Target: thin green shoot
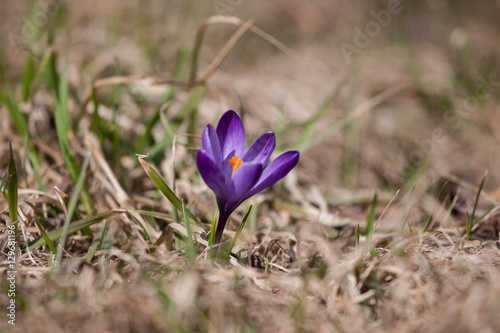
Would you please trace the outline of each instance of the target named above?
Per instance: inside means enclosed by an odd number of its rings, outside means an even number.
[[[214,216],[213,220],[209,234],[209,241],[208,243],[209,247],[208,252],[208,256],[210,259],[214,259],[214,251],[213,246],[215,242],[215,235],[216,227],[218,220],[218,214],[217,212]]]
[[[156,186],[165,196],[174,207],[180,211],[183,211],[182,204],[181,200],[179,199],[166,183],[162,177],[158,173],[158,172],[145,161],[142,159],[149,156],[147,155],[138,155],[138,159],[146,173]],[[185,208],[186,212],[190,218],[192,218],[197,224],[201,225],[197,219],[188,208]]]
[[[175,96],[177,89],[177,85],[172,85],[169,89],[162,101],[160,105],[156,111],[146,123],[144,134],[139,138],[137,147],[137,151],[142,151],[146,148],[148,143],[152,137],[151,134],[153,127],[157,124],[160,119],[160,114],[165,108],[166,104],[170,102]],[[177,81],[180,80],[187,66],[189,54],[186,51],[180,50],[177,55],[174,72],[173,79]],[[166,146],[170,143],[166,139]],[[154,156],[152,152],[151,151],[151,155]],[[162,141],[166,138],[164,137]]]
[[[31,142],[30,135],[28,128],[27,121],[25,115],[22,113],[14,96],[14,93],[11,91],[9,95],[5,93],[0,89],[0,102],[6,106],[19,134],[25,138],[25,144],[28,150],[27,155],[31,164],[33,168],[35,177],[41,190],[45,190],[45,188],[38,173],[41,163],[38,156],[36,149]]]
[[[367,222],[366,227],[366,231],[365,233],[367,237],[368,241],[369,244],[374,230],[375,216],[375,215],[377,204],[377,195],[375,192],[371,206],[371,207],[368,213],[366,221]]]
[[[109,228],[108,223],[105,223],[99,241],[98,249],[101,250],[103,249],[103,246],[105,238],[107,234],[108,228]]]
[[[41,82],[42,82],[48,66],[50,62],[52,55],[55,52],[50,48],[45,52],[43,57],[39,63],[38,70],[33,80],[33,82],[31,90],[34,91],[38,91],[38,87]]]
[[[188,237],[188,250],[186,253],[186,257],[189,258],[195,258],[196,254],[196,248],[195,250],[194,240],[189,219],[189,218],[186,212],[186,208],[183,200],[181,201],[182,207],[182,211],[184,218],[186,230]]]
[[[30,96],[31,86],[34,78],[34,63],[33,58],[32,56],[28,56],[27,63],[26,63],[23,75],[22,86],[22,101],[27,102]]]
[[[475,213],[476,211],[477,206],[486,178],[488,174],[488,170],[487,169],[484,173],[476,196],[470,221],[468,224],[467,229],[467,240],[469,240],[470,233],[474,224]]]
[[[141,214],[146,215],[150,212],[152,214],[149,216],[153,216],[157,218],[164,218],[170,220],[168,221],[172,221],[171,218],[167,217],[161,217],[166,214],[159,213],[155,214],[154,213],[156,212],[140,211],[136,211],[128,210],[129,216],[131,216],[134,221],[139,225],[143,232],[146,238],[147,241],[151,246],[152,242],[150,236],[146,229],[140,221],[135,215],[136,214]]]
[[[121,151],[120,142],[120,136],[119,132],[120,128],[118,121],[119,111],[122,98],[123,90],[123,84],[118,84],[113,86],[113,97],[112,108],[113,112],[112,125],[112,158],[114,170],[116,170],[121,175],[120,179],[120,183],[123,187],[125,180],[123,177],[123,169],[120,162]],[[123,75],[119,64],[117,64],[115,70],[115,76]]]
[[[13,154],[12,145],[9,141],[9,153],[8,176],[8,198],[9,212],[10,222],[14,225],[14,229],[16,236],[18,232],[18,227],[17,222],[18,218],[17,214],[18,200],[18,182],[17,171]]]
[[[178,114],[181,118],[188,119],[189,123],[188,131],[191,135],[196,132],[196,122],[198,113],[198,109],[201,102],[204,96],[206,91],[206,87],[202,85],[197,85],[192,87],[189,91],[189,95],[186,101],[181,108]],[[192,141],[189,142],[192,143]]]
[[[356,253],[358,252],[360,240],[360,229],[359,224],[358,224],[355,231],[355,247]]]
[[[241,232],[247,221],[251,211],[252,211],[252,206],[250,206],[242,221],[238,227],[234,237],[233,238],[228,249],[226,257],[226,260],[229,261],[229,257],[232,251]]]
[[[56,67],[57,57],[56,53],[52,51],[49,56],[47,65],[46,70],[44,73],[45,75],[46,82],[48,86],[55,94],[57,99],[61,99],[60,92],[61,92],[59,88],[62,86],[60,79],[62,82],[65,78],[59,78]]]
[[[69,131],[68,108],[67,109],[68,97],[68,88],[66,70],[64,68],[60,81],[60,85],[58,91],[58,97],[54,112],[55,122],[59,143],[62,155],[73,182],[76,182],[80,174],[80,167],[70,152],[70,143],[68,135]],[[51,76],[57,75],[56,73]]]
[[[258,202],[256,201],[254,201],[255,209],[252,210],[250,214],[249,221],[249,230],[250,234],[254,234],[256,229],[256,225],[258,206]]]
[[[90,150],[89,150],[83,162],[82,168],[79,176],[77,180],[73,195],[71,197],[67,209],[67,213],[62,230],[61,235],[61,240],[57,250],[55,270],[57,271],[59,269],[61,262],[66,239],[69,233],[70,227],[70,222],[74,213],[81,194],[83,190],[86,177],[86,172],[89,165],[92,154]]]
[[[299,139],[298,144],[299,146],[307,143],[311,138],[315,127],[320,120],[326,113],[326,112],[331,105],[337,98],[343,85],[339,83],[332,93],[330,93],[317,110],[313,117],[307,121],[304,125],[303,130]]]
[[[60,77],[56,71],[49,76],[57,78],[56,82],[59,83],[56,105],[55,104],[54,114],[57,136],[64,162],[69,172],[71,178],[75,186],[81,174],[81,169],[75,158],[72,155],[70,151],[70,145],[69,134],[70,130],[69,126],[68,107],[68,90],[67,71],[66,64]],[[92,214],[92,206],[93,204],[87,191],[84,182],[84,186],[81,198],[87,214]],[[49,66],[48,71],[55,71],[54,66]],[[89,235],[93,233],[89,229],[84,232]]]
[[[165,130],[163,137],[151,147],[149,155],[153,161],[157,161],[159,156],[163,156],[161,155],[164,154],[165,148],[172,144],[175,136],[175,129],[178,127],[170,124],[164,113],[160,113],[159,118]]]
[[[55,255],[56,253],[56,249],[50,238],[45,231],[38,221],[35,218],[35,223],[42,236],[43,239],[49,248],[51,252]]]
[[[38,185],[41,191],[46,191],[46,188],[40,176],[39,171],[41,167],[41,163],[39,159],[37,150],[32,143],[28,133],[27,133],[24,139],[24,145],[23,149],[26,151],[25,156],[28,156],[28,158],[32,167],[33,173],[37,182]]]
[[[470,237],[472,226],[472,219],[469,219],[469,216],[467,211],[466,213],[466,240],[469,241],[470,241]]]
[[[270,262],[268,257],[266,257],[265,260],[265,269],[264,274],[267,275],[268,275],[268,271]]]
[[[449,182],[449,180],[447,180],[442,187],[439,194],[432,212],[429,217],[422,231],[422,233],[425,233],[427,230],[431,222],[436,209],[440,201]]]
[[[14,123],[19,134],[24,137],[26,136],[28,132],[26,119],[24,115],[19,108],[12,93],[9,96],[0,89],[0,102],[5,105]]]

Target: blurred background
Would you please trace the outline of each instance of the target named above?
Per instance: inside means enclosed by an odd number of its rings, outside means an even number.
[[[467,1],[318,1],[310,2],[282,0],[272,2],[243,0],[191,1],[47,1],[11,1],[4,4],[0,13],[2,73],[2,84],[21,81],[28,57],[32,56],[38,64],[45,49],[53,48],[59,57],[56,66],[60,69],[67,63],[69,84],[76,102],[83,98],[86,89],[96,80],[116,76],[137,76],[143,79],[125,89],[119,112],[133,121],[121,129],[133,138],[140,135],[144,124],[158,106],[173,80],[182,83],[166,114],[168,119],[175,119],[189,95],[184,85],[190,78],[189,64],[198,27],[207,18],[216,15],[234,16],[243,21],[254,19],[254,25],[272,37],[264,38],[248,30],[234,45],[226,59],[208,81],[197,119],[197,135],[207,122],[214,123],[225,110],[234,109],[242,113],[250,138],[254,138],[265,129],[277,132],[280,149],[301,149],[302,157],[297,173],[302,184],[315,186],[333,203],[341,203],[347,195],[342,189],[385,189],[390,193],[420,184],[423,192],[440,184],[439,179],[452,175],[477,185],[485,169],[491,170],[484,188],[493,193],[500,183],[498,147],[500,117],[498,102],[500,94],[500,1],[494,0],[478,3]],[[215,23],[207,27],[199,57],[197,77],[201,76],[239,26],[233,24]],[[105,105],[113,104],[112,89],[98,91],[98,100]],[[175,74],[182,61],[188,64],[180,75]],[[70,111],[75,118],[79,106],[75,104]],[[89,104],[85,113],[92,114],[92,108]]]

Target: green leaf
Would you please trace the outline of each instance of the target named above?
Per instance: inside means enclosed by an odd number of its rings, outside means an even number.
[[[166,183],[162,177],[158,173],[155,169],[150,166],[147,162],[142,159],[148,155],[139,155],[138,159],[146,173],[150,178],[156,186],[165,196],[172,204],[172,205],[180,211],[183,211],[182,204],[181,200],[179,199]],[[201,224],[197,219],[191,212],[189,209],[185,208],[187,215],[191,218],[198,224]]]

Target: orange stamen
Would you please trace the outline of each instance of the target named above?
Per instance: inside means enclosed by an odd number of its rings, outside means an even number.
[[[232,175],[233,175],[235,171],[239,166],[243,164],[243,161],[239,159],[239,157],[235,155],[229,161],[233,167]]]

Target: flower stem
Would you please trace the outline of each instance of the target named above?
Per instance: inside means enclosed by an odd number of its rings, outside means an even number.
[[[214,244],[219,244],[222,238],[223,232],[225,228],[225,226],[232,212],[228,212],[220,211],[216,229],[215,236]]]

